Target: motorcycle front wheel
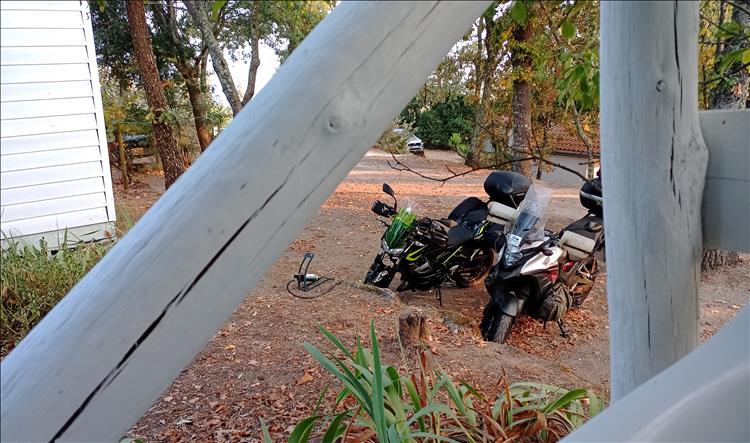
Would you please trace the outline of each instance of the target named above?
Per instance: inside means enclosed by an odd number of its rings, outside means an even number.
[[[481,248],[471,259],[466,262],[462,263],[453,276],[453,279],[457,286],[462,288],[466,288],[474,286],[484,279],[491,269],[493,265],[495,257],[495,252],[491,247],[487,246]]]
[[[504,313],[499,307],[494,306],[490,303],[485,308],[482,321],[480,327],[483,336],[485,340],[503,344],[507,339],[513,327],[515,321],[515,317]]]
[[[383,263],[382,258],[382,254],[379,254],[375,259],[367,273],[363,283],[370,284],[382,288],[388,288],[395,274],[395,270],[391,267]]]

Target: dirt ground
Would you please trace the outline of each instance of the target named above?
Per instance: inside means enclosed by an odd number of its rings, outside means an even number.
[[[485,198],[482,185],[486,172],[475,172],[442,184],[389,168],[389,154],[372,150],[354,169],[211,341],[127,435],[151,441],[259,441],[259,416],[266,420],[275,441],[284,441],[298,420],[310,414],[324,387],[333,380],[301,348],[305,341],[327,350],[331,347],[317,330],[321,324],[349,345],[357,335],[367,338],[370,319],[374,319],[386,363],[408,370],[415,369],[416,357],[402,350],[397,339],[398,315],[405,309],[420,309],[429,319],[432,340],[429,344],[437,364],[454,376],[485,389],[492,389],[505,370],[510,380],[538,381],[567,387],[580,386],[590,387],[606,397],[609,385],[608,329],[606,294],[606,264],[585,306],[567,313],[566,324],[572,335],[564,339],[557,328],[521,316],[507,344],[501,345],[481,341],[478,326],[487,296],[482,286],[469,289],[446,288],[441,308],[432,293],[406,293],[393,300],[355,288],[347,283],[361,280],[376,254],[383,229],[369,208],[375,199],[389,199],[380,190],[386,180],[401,198],[409,197],[417,202],[417,212],[428,216],[443,217],[466,196]],[[741,266],[712,273],[701,280],[701,339],[706,340],[738,312],[750,299],[750,258],[746,255]],[[120,218],[138,219],[163,191],[163,177],[141,174],[127,193],[118,182],[114,185]],[[334,278],[339,283],[330,292],[312,300],[295,299],[285,290],[305,251],[316,253],[310,271]],[[578,201],[577,189],[549,185],[554,191],[547,228],[558,229],[586,213]],[[409,156],[405,161],[416,170],[436,177],[462,169],[456,156],[446,152],[428,151],[426,158]],[[330,402],[339,386],[334,383],[325,398]]]

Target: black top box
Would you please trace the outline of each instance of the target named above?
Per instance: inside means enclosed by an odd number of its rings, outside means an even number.
[[[510,171],[493,171],[486,179],[484,183],[484,189],[491,200],[515,208],[522,202],[531,184],[531,180],[526,176]]]

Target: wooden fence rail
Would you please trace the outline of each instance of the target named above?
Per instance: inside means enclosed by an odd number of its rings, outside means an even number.
[[[1,441],[116,441],[140,416],[200,350],[331,193],[423,83],[431,71],[489,4],[488,2],[346,2],[338,6],[302,43],[269,83],[197,161],[114,248],[1,363]]]

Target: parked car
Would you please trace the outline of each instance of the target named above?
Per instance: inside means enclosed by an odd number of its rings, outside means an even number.
[[[424,155],[424,148],[422,140],[415,135],[411,135],[407,141],[407,149],[409,153],[420,155]]]

